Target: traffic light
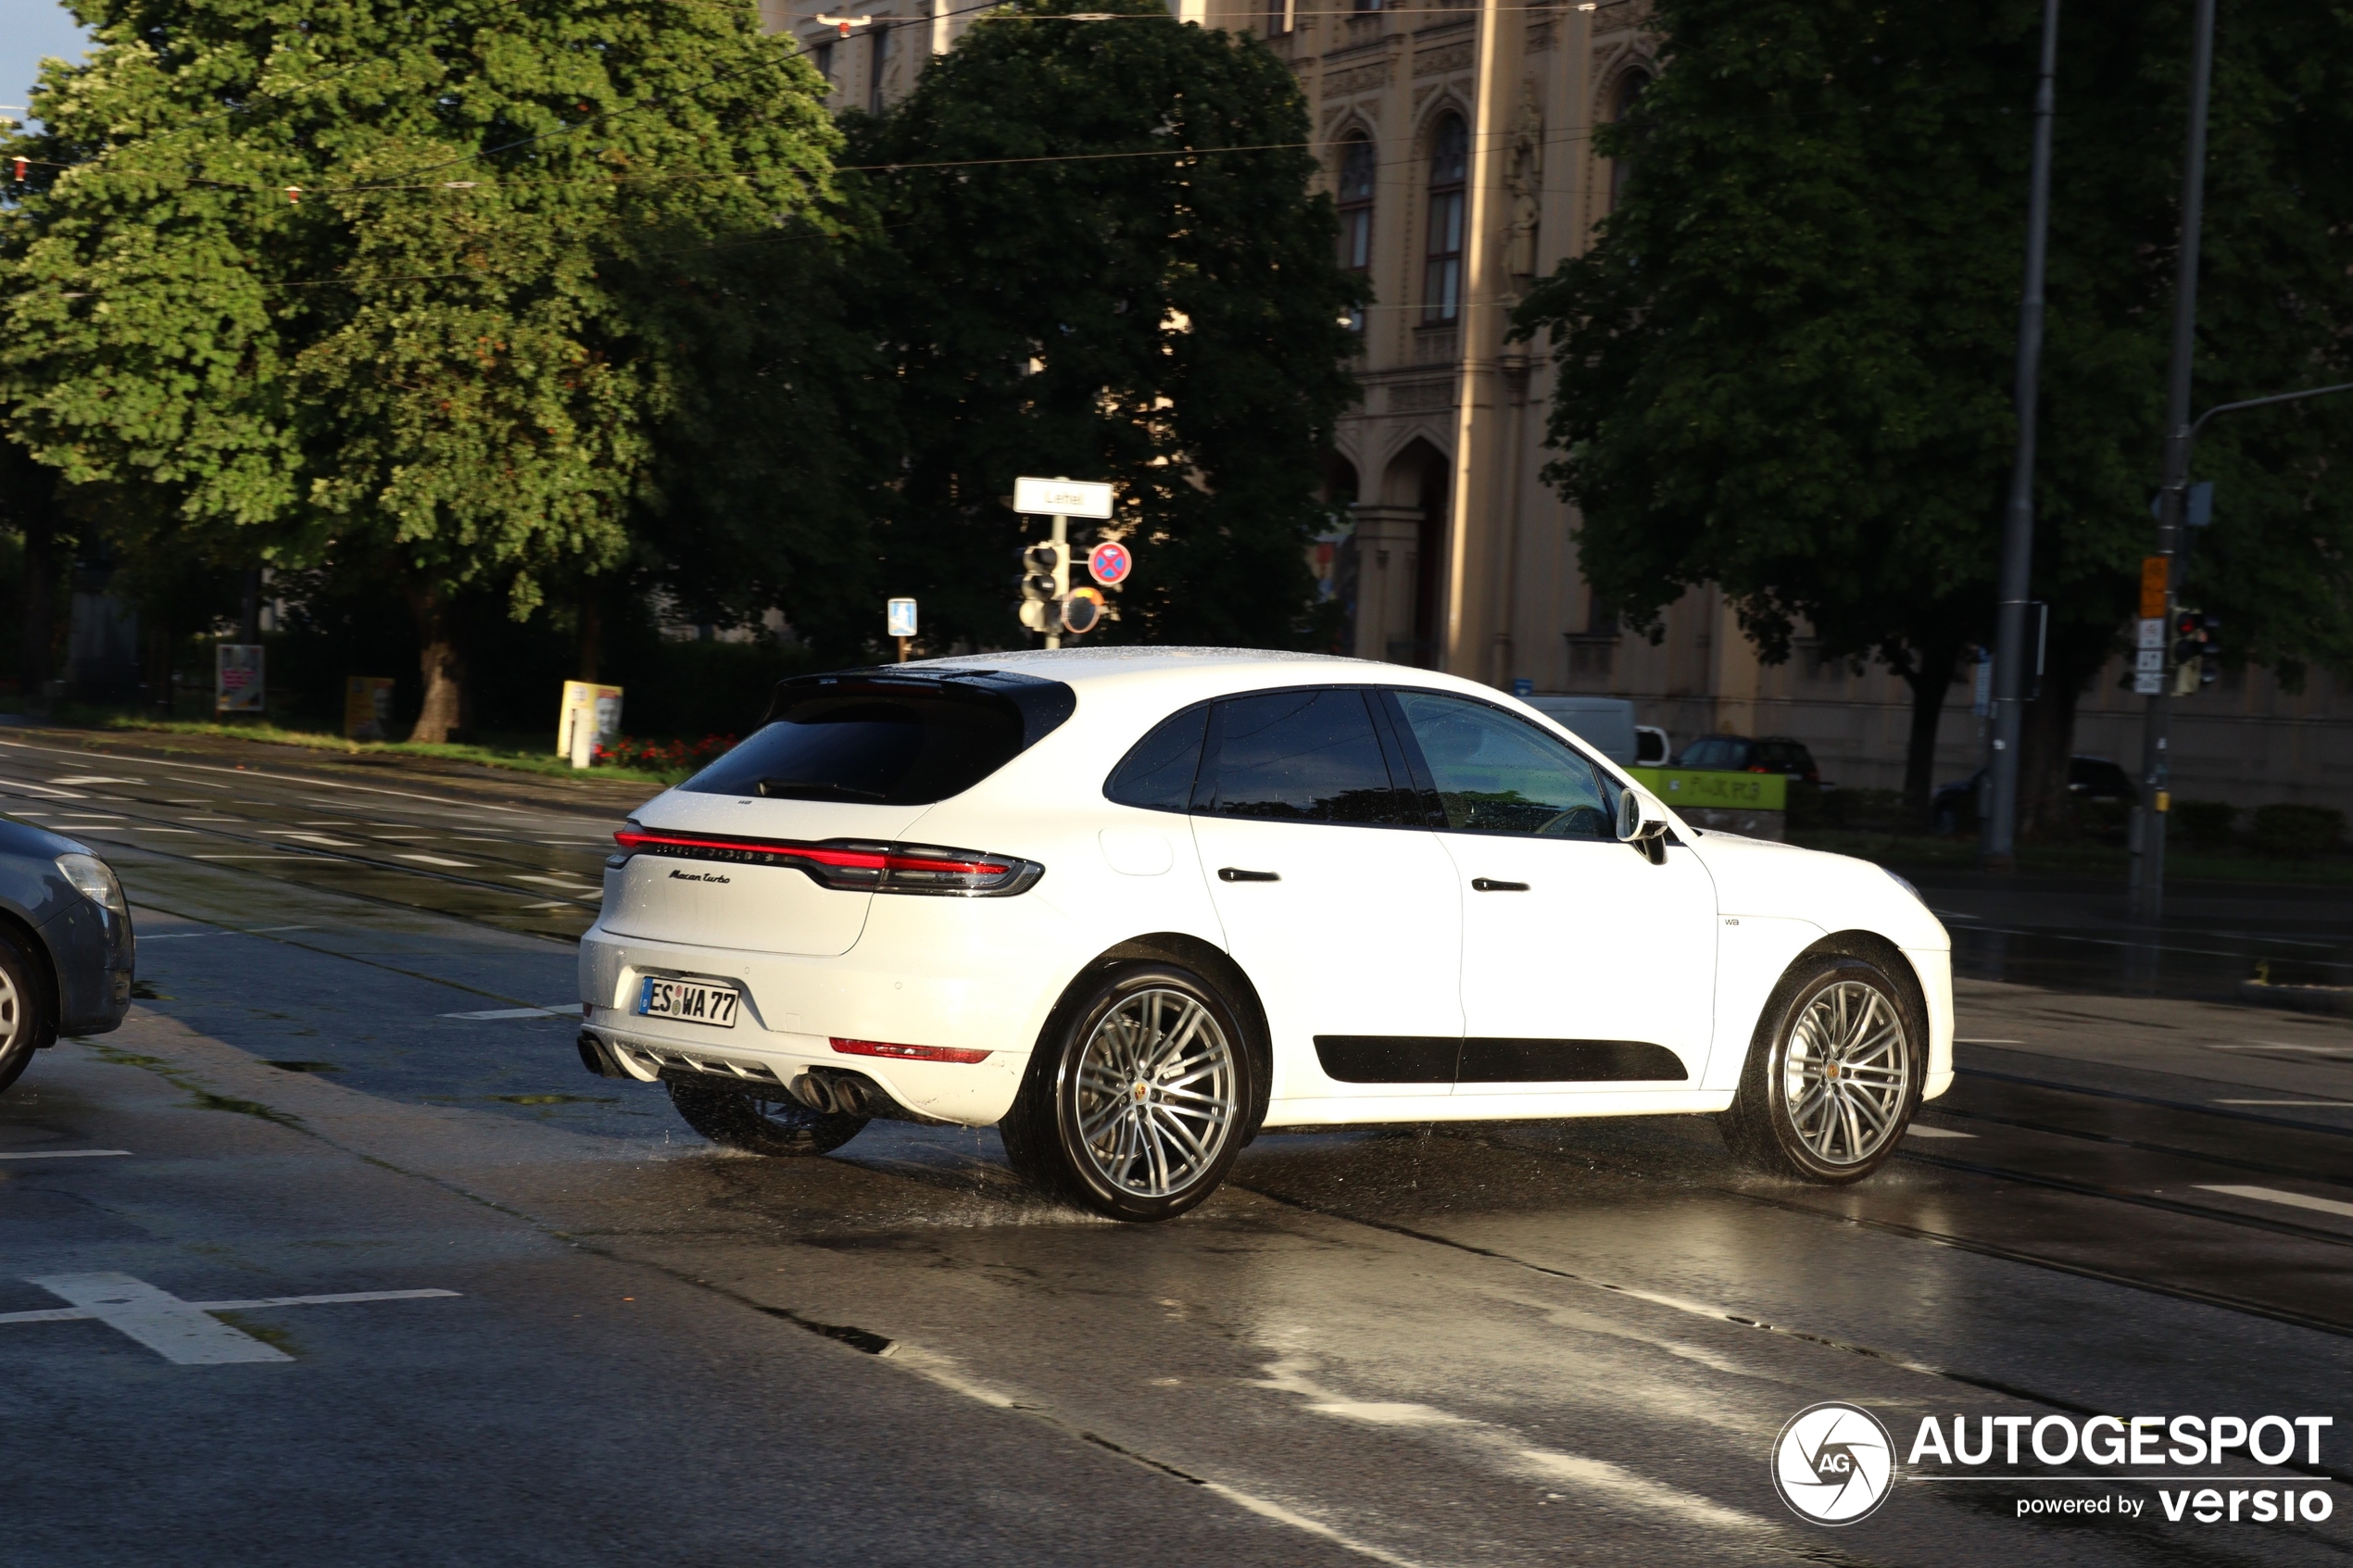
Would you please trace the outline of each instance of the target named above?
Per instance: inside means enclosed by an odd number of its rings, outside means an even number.
[[[2181,609],[2176,612],[2171,628],[2173,638],[2170,651],[2173,672],[2172,695],[2192,696],[2201,685],[2213,684],[2219,677],[2219,643],[2220,619],[2194,609]]]
[[[1020,622],[1026,629],[1038,632],[1055,631],[1060,618],[1055,606],[1068,594],[1069,555],[1066,544],[1050,540],[1025,545],[1022,553]]]

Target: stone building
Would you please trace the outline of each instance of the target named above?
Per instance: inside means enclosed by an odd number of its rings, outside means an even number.
[[[1509,312],[1535,279],[1588,245],[1629,175],[1592,149],[1593,128],[1621,116],[1659,68],[1639,1],[1385,5],[1379,0],[1171,0],[1180,19],[1257,35],[1299,80],[1341,223],[1341,261],[1366,273],[1377,297],[1360,320],[1362,404],[1341,421],[1325,485],[1342,523],[1317,556],[1330,590],[1350,602],[1353,649],[1358,656],[1439,668],[1505,688],[1623,695],[1680,743],[1705,732],[1792,735],[1808,744],[1827,778],[1852,787],[1899,784],[1910,711],[1907,687],[1884,668],[1856,671],[1801,644],[1788,664],[1763,666],[1719,593],[1696,590],[1667,611],[1661,643],[1623,632],[1595,608],[1578,570],[1575,513],[1540,478],[1552,373],[1541,345],[1506,343]],[[2296,695],[2259,671],[2176,705],[2175,793],[2258,804],[2291,799],[2353,809],[2353,691],[2320,671]],[[837,107],[880,107],[909,89],[925,59],[950,47],[975,15],[944,0],[853,0],[827,15],[874,18],[847,35],[768,1],[771,26],[795,31],[834,84]],[[2121,688],[2120,660],[2083,696],[2077,749],[2135,763],[2141,704]],[[1980,764],[1983,734],[1965,677],[1957,681],[1940,736],[1939,780],[1962,777]]]

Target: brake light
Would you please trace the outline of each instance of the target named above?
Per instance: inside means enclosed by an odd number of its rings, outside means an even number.
[[[1750,766],[1746,771],[1752,773],[1763,774],[1775,771],[1768,767],[1761,765]]]
[[[644,853],[796,869],[830,888],[893,893],[1006,897],[1025,891],[1042,875],[1044,867],[1020,859],[952,848],[841,840],[811,843],[648,830],[632,822],[613,835],[626,855]]]
[[[872,1057],[971,1064],[982,1061],[992,1053],[986,1050],[907,1045],[853,1039],[833,1038],[830,1043],[837,1053]]]

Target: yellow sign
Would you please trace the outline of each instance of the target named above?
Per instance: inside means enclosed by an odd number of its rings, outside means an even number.
[[[358,741],[384,741],[391,739],[393,698],[396,682],[390,678],[350,676],[346,683],[343,733],[347,739]]]
[[[2141,619],[2162,619],[2168,615],[2167,598],[2170,583],[2171,557],[2154,556],[2144,559],[2141,572],[2139,615]]]
[[[1706,808],[1728,809],[1786,810],[1788,779],[1781,773],[1630,768],[1628,772],[1672,809]]]

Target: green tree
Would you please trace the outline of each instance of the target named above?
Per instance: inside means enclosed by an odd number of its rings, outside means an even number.
[[[1538,287],[1517,319],[1523,333],[1550,332],[1558,366],[1550,476],[1582,512],[1581,559],[1601,594],[1642,622],[1693,583],[1721,583],[1768,659],[1803,620],[1833,653],[1881,657],[1912,682],[1915,709],[1906,788],[1925,803],[1938,713],[1963,644],[1987,636],[2014,424],[2009,401],[2039,6],[2026,0],[1883,6],[1849,0],[1659,0],[1669,67],[1599,147],[1640,169],[1596,245]],[[2077,696],[2116,646],[2153,533],[2145,508],[2158,467],[2188,22],[2186,4],[2070,3],[2062,42],[2034,592],[2054,606],[2049,671],[2027,721],[2029,822],[2057,820]],[[2353,136],[2353,57],[2328,43],[2353,13],[2335,0],[2252,0],[2227,31],[2217,79],[2199,402],[2324,380],[2353,346],[2353,168],[2338,154]],[[2337,482],[2353,412],[2315,408],[2263,427],[2260,460],[2217,444],[2201,459],[2230,495],[2193,583],[2226,618],[2242,656],[2353,662],[2353,499]]]
[[[1354,395],[1342,319],[1361,295],[1335,260],[1336,219],[1315,179],[1305,105],[1282,63],[1250,40],[1175,22],[1154,0],[1114,0],[1109,20],[1063,20],[1098,0],[1039,0],[993,12],[891,112],[853,128],[852,163],[868,167],[890,255],[873,270],[870,316],[898,363],[907,450],[883,536],[889,588],[924,598],[927,636],[1000,644],[1013,634],[1014,557],[1024,526],[1001,503],[1021,473],[1114,480],[1137,564],[1113,637],[1301,646],[1313,633],[1305,545],[1322,521],[1314,494],[1335,420]]]
[[[159,489],[176,523],[223,559],[335,568],[404,596],[417,622],[425,690],[417,737],[438,740],[464,722],[463,667],[452,604],[468,592],[499,593],[519,618],[534,611],[550,581],[612,570],[630,555],[632,522],[715,503],[664,443],[710,445],[715,418],[774,408],[774,390],[731,399],[704,377],[710,362],[759,378],[802,332],[776,321],[775,272],[748,258],[822,247],[836,132],[822,109],[822,82],[787,40],[762,36],[752,0],[451,0],[423,7],[378,0],[84,0],[75,8],[100,45],[86,66],[51,66],[31,107],[46,131],[4,150],[36,159],[34,185],[0,229],[6,319],[0,383],[9,435],[67,480]],[[822,419],[737,433],[765,453],[767,488],[827,432]],[[790,548],[839,528],[839,508],[771,495],[765,512]],[[742,462],[713,483],[742,491]]]

